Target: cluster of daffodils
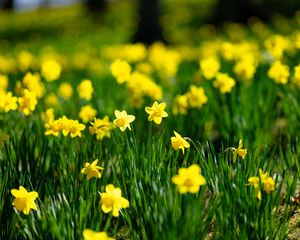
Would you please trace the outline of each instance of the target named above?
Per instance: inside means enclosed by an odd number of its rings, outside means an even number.
[[[122,59],[128,62],[133,63],[139,62],[145,60],[147,54],[147,50],[145,46],[144,45],[140,43],[135,43],[137,44],[128,44],[109,46],[105,46],[102,50],[103,54],[103,58],[104,57],[109,60]]]
[[[100,193],[100,198],[101,198],[100,202],[101,208],[105,214],[106,213],[112,212],[113,217],[119,217],[119,212],[122,208],[126,208],[130,206],[128,200],[122,197],[122,193],[120,188],[116,188],[113,184],[109,184],[105,187],[105,191],[104,193]],[[86,175],[87,180],[89,180],[94,177],[97,178],[101,178],[102,174],[101,171],[105,169],[97,165],[98,163],[98,159],[97,159],[91,163],[86,163],[84,167],[84,168],[81,169],[81,173]]]
[[[149,61],[156,69],[161,76],[168,78],[176,76],[178,69],[178,67],[181,61],[181,56],[178,51],[171,49],[167,49],[163,44],[159,43],[155,43],[150,47],[149,52]]]
[[[21,92],[23,88],[24,89],[27,89],[32,92],[34,92],[36,96],[38,99],[44,96],[45,92],[45,87],[43,83],[39,74],[40,73],[35,73],[27,72],[24,76],[21,82],[17,82],[16,85],[17,92]]]
[[[128,208],[129,206],[129,201],[122,196],[122,192],[120,188],[116,187],[112,184],[108,184],[105,188],[105,192],[100,193],[100,205],[103,212],[107,214],[111,212],[113,217],[119,217],[121,209]],[[104,168],[96,165],[98,164],[98,159],[97,159],[91,163],[85,163],[85,167],[81,169],[81,173],[86,175],[86,179],[89,180],[92,178],[101,178]],[[104,239],[111,240],[105,232],[96,232],[89,229],[84,229],[83,234],[85,240]]]
[[[183,114],[183,115],[187,114],[188,110],[188,109],[195,108],[200,108],[205,104],[207,103],[208,99],[203,88],[204,87],[198,87],[194,85],[192,85],[191,87],[190,85],[190,90],[186,93],[182,95],[177,95],[174,100],[173,107],[173,112],[175,115],[179,114]]]
[[[0,112],[8,112],[13,110],[17,110],[17,109],[26,115],[28,115],[32,113],[35,109],[38,102],[37,98],[35,93],[30,91],[26,89],[24,89],[22,94],[21,97],[16,97],[12,95],[12,92],[2,93],[0,91]]]
[[[248,184],[247,185],[253,186],[255,189],[255,193],[257,198],[260,200],[262,199],[261,187],[263,187],[263,190],[267,193],[269,194],[270,192],[274,191],[275,187],[275,182],[272,177],[270,177],[268,172],[264,173],[260,168],[259,171],[259,177],[254,176],[249,178],[248,180]]]
[[[85,130],[85,125],[78,122],[78,120],[69,119],[65,116],[62,117],[56,120],[54,118],[50,117],[45,125],[46,131],[45,130],[45,135],[49,135],[58,136],[61,131],[64,137],[70,135],[72,139],[73,138],[77,137],[81,137],[81,131]]]
[[[118,84],[122,84],[125,83],[128,90],[130,100],[133,106],[140,107],[143,102],[143,97],[147,96],[155,100],[160,100],[162,97],[162,91],[161,87],[154,82],[149,76],[136,70],[133,72],[131,72],[132,68],[127,62],[123,60],[117,59],[111,65],[111,73],[115,78]]]
[[[27,73],[23,79],[23,85],[21,88],[20,84],[21,83],[17,84],[17,90],[20,95],[20,97],[13,96],[13,93],[9,91],[7,93],[8,81],[8,77],[5,75],[0,75],[0,112],[7,112],[12,111],[17,109],[26,115],[31,114],[35,109],[38,102],[38,98],[42,96],[44,91],[39,79],[39,75],[34,75]],[[19,84],[19,89],[18,87]]]

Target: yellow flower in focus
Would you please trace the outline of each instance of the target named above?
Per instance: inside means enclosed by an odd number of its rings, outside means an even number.
[[[61,75],[62,67],[57,61],[53,60],[47,60],[43,62],[41,66],[41,74],[46,80],[50,82],[53,81],[57,80],[60,76]]]
[[[122,132],[126,130],[127,127],[130,131],[131,129],[130,123],[131,123],[135,120],[135,116],[131,115],[127,115],[127,112],[124,110],[121,112],[117,110],[114,111],[116,118],[113,122],[117,127],[119,127]]]
[[[82,80],[80,84],[78,85],[77,90],[80,99],[85,99],[89,101],[90,99],[91,101],[92,95],[94,91],[91,80],[85,79],[86,80]]]
[[[119,188],[115,188],[113,184],[110,184],[105,187],[106,192],[104,193],[100,193],[101,198],[100,202],[102,211],[105,213],[113,212],[112,213],[112,214],[114,217],[118,217],[120,209],[129,207],[129,201],[121,196],[122,194],[121,189]]]
[[[82,132],[85,128],[85,125],[83,124],[81,124],[77,121],[79,120],[74,120],[70,119],[68,124],[70,125],[68,127],[67,125],[67,130],[69,133],[72,139],[73,138],[77,137],[81,137],[81,130]]]
[[[61,96],[65,99],[67,100],[71,98],[73,94],[73,89],[71,85],[72,84],[66,83],[68,82],[64,82],[61,84],[60,85],[58,89],[58,91],[60,95]]]
[[[79,113],[79,118],[82,119],[83,122],[86,123],[93,119],[94,119],[95,115],[96,117],[97,112],[91,105],[87,105],[82,107]]]
[[[194,164],[187,168],[180,168],[178,173],[179,174],[172,177],[172,182],[177,185],[179,192],[182,194],[189,192],[192,193],[197,193],[199,190],[201,185],[205,185],[207,183],[206,182],[205,178],[201,175],[200,171],[201,171],[200,167],[196,164]]]
[[[38,102],[37,103],[37,98],[35,93],[30,91],[26,89],[24,89],[23,94],[23,96],[18,98],[19,108],[19,110],[25,114],[26,115],[28,115],[34,111],[36,106]]]
[[[49,119],[45,125],[46,130],[45,133],[46,136],[50,135],[57,136],[58,136],[61,129],[61,125],[59,120]]]
[[[228,74],[224,73],[217,73],[215,81],[213,82],[213,86],[217,88],[219,88],[220,92],[223,94],[231,92],[232,89],[235,85],[236,84],[234,79],[228,76]]]
[[[93,231],[90,229],[84,229],[83,234],[84,240],[114,240],[114,238],[110,238],[107,234],[106,232],[97,232]]]
[[[201,60],[200,59],[199,65],[200,63],[200,68],[204,77],[209,80],[213,78],[218,72],[220,68],[220,64],[218,60],[216,58],[210,57],[212,58],[208,58]]]
[[[95,161],[94,161],[90,164],[91,163],[86,163],[84,167],[84,168],[81,169],[81,173],[84,174],[86,174],[87,180],[91,179],[93,177],[97,178],[101,178],[101,174],[100,170],[101,170],[105,169],[99,166],[97,166],[98,160],[97,158]]]
[[[18,99],[12,95],[12,92],[5,93],[1,93],[0,91],[0,112],[4,111],[5,112],[9,112],[11,110],[16,110],[18,106],[17,105],[17,101]]]
[[[192,85],[190,88],[190,90],[187,94],[188,101],[189,105],[193,108],[201,108],[203,104],[207,103],[207,96],[206,96],[203,88]]]
[[[112,75],[115,77],[118,83],[118,84],[122,84],[125,82],[129,81],[131,76],[131,66],[125,61],[121,60],[117,59],[119,60],[116,60],[112,63],[110,68],[111,68]]]
[[[243,159],[245,159],[245,157],[247,153],[247,149],[242,149],[243,145],[243,144],[242,140],[239,140],[239,143],[238,148],[232,148],[233,152],[233,162],[235,163],[237,159],[237,156],[239,156]]]
[[[90,122],[91,125],[93,125],[89,127],[89,130],[92,135],[96,135],[96,139],[98,140],[102,140],[105,136],[106,137],[110,138],[111,134],[110,135],[111,130],[113,127],[113,125],[109,120],[108,116],[106,116],[102,119],[94,119],[94,122]]]
[[[184,153],[185,148],[190,148],[190,144],[183,138],[182,137],[182,136],[175,131],[174,132],[175,137],[171,137],[171,141],[172,147],[176,150],[181,149],[184,155]]]
[[[293,81],[292,79],[293,83],[294,84],[300,89],[300,63],[299,65],[294,67],[294,72]]]
[[[18,211],[22,211],[24,214],[28,215],[31,209],[37,210],[37,206],[34,201],[38,197],[38,193],[34,191],[30,192],[27,192],[27,191],[24,187],[20,186],[19,189],[13,189],[12,188],[11,193],[15,198],[12,204]]]
[[[271,66],[267,73],[269,78],[271,78],[276,83],[282,84],[286,84],[288,82],[288,78],[290,73],[289,71],[289,67],[287,65],[283,65],[280,61],[275,61]]]
[[[146,106],[145,111],[149,114],[148,121],[154,121],[156,124],[160,124],[162,122],[162,118],[165,117],[169,116],[168,115],[164,110],[166,106],[166,103],[162,103],[158,104],[159,103],[155,101],[152,106],[153,107],[147,107]]]

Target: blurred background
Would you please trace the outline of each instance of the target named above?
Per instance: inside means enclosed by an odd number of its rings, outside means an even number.
[[[150,44],[156,41],[161,41],[172,44],[191,43],[197,43],[199,39],[214,33],[218,27],[226,27],[226,23],[233,22],[240,24],[248,24],[255,21],[270,23],[284,31],[289,27],[286,18],[299,17],[300,4],[299,0],[220,0],[84,0],[0,0],[0,45],[2,49],[21,42],[28,44],[46,44],[58,40],[63,43],[61,47],[67,49],[69,44],[78,44],[79,39],[85,39],[89,44],[139,42]]]

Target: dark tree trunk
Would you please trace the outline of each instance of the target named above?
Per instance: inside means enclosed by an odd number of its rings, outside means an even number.
[[[93,13],[100,13],[104,11],[106,7],[107,3],[107,1],[105,0],[87,0],[86,3],[86,5],[89,11]]]
[[[14,1],[12,0],[3,0],[5,1],[1,1],[1,8],[4,10],[12,10],[14,6]]]
[[[162,29],[159,23],[160,13],[160,0],[140,0],[139,3],[139,18],[140,16],[138,27],[133,39],[133,42],[139,42],[144,43],[148,45],[151,44],[156,41],[160,41],[165,42],[165,40],[162,33]]]
[[[225,21],[230,21],[243,23],[247,23],[249,17],[255,16],[259,18],[264,21],[269,19],[270,15],[268,9],[265,4],[258,5],[253,2],[254,1],[248,0],[218,0],[217,6],[216,7],[215,12],[211,20],[212,23],[217,25],[221,24]]]

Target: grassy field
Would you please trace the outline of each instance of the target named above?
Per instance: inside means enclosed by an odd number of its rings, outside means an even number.
[[[172,8],[167,9],[162,22],[167,25],[165,35],[171,44],[167,46],[157,43],[147,47],[141,44],[129,44],[136,22],[136,13],[127,0],[110,4],[108,12],[100,16],[89,17],[80,6],[27,13],[3,13],[0,17],[0,233],[0,239],[235,239],[300,239],[300,138],[300,12],[291,19],[276,17],[270,26],[252,18],[247,26],[229,23],[218,29],[206,24],[201,27],[178,21],[182,15],[193,17],[193,4],[169,21]]]

